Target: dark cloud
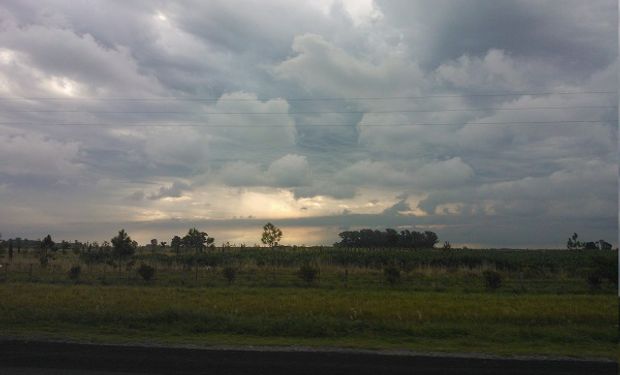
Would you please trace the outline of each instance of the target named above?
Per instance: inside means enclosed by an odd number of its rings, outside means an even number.
[[[392,21],[404,29],[409,40],[412,55],[422,60],[430,67],[435,67],[447,60],[456,59],[463,55],[485,55],[489,49],[504,49],[516,55],[538,60],[550,61],[580,75],[589,74],[616,61],[618,48],[617,33],[617,2],[606,0],[584,2],[577,0],[566,1],[558,0],[541,2],[534,0],[508,1],[490,1],[482,0],[460,1],[442,0],[430,2],[417,0],[380,1],[379,6],[385,15],[387,21]]]
[[[617,3],[610,0],[433,1],[311,2],[300,3],[281,0],[242,3],[188,1],[181,3],[162,1],[102,2],[7,0],[0,5],[0,97],[40,98],[27,100],[0,100],[0,201],[0,224],[7,235],[53,231],[68,238],[97,236],[123,225],[147,239],[156,234],[148,230],[172,233],[194,223],[223,230],[221,237],[269,219],[294,228],[320,228],[311,241],[329,243],[337,240],[338,228],[397,227],[436,228],[442,238],[457,243],[503,245],[563,245],[565,234],[577,231],[587,237],[613,239],[617,234],[617,95],[553,95],[469,96],[493,92],[569,92],[617,90],[618,52]],[[361,100],[352,98],[413,97],[440,93],[463,96],[409,100]],[[558,122],[547,126],[530,126],[533,121]],[[574,125],[575,119],[600,121]],[[331,97],[338,100],[295,100]],[[199,97],[219,100],[178,100]]]
[[[406,211],[410,211],[411,209],[410,205],[407,203],[405,198],[401,199],[397,203],[390,207],[382,211],[383,215],[398,215],[402,212]]]

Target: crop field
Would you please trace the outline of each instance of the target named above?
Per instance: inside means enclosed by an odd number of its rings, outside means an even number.
[[[57,252],[47,265],[40,265],[35,251],[26,251],[14,256],[10,263],[5,257],[0,275],[0,329],[8,336],[44,337],[109,342],[127,341],[203,345],[295,345],[403,349],[423,351],[480,352],[502,354],[555,355],[617,358],[618,315],[616,251],[490,250],[392,250],[384,249],[278,248],[215,249],[196,254],[175,254],[169,251],[152,252],[145,248],[121,262],[106,261],[70,252]],[[145,278],[138,271],[143,264],[152,268],[151,278]],[[488,275],[498,278],[494,284]]]

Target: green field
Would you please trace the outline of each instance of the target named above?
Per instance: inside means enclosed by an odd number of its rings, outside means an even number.
[[[93,285],[140,285],[145,284],[135,270],[143,263],[154,267],[157,271],[149,284],[164,286],[197,287],[213,287],[226,286],[230,283],[222,274],[223,268],[232,267],[235,271],[234,285],[248,287],[305,287],[306,283],[298,277],[299,266],[310,263],[319,270],[313,287],[360,289],[395,289],[413,291],[459,292],[468,293],[485,291],[483,276],[485,270],[498,271],[502,277],[502,284],[495,292],[516,294],[531,293],[580,294],[598,293],[615,294],[617,286],[611,282],[616,265],[617,251],[497,250],[406,250],[313,248],[283,249],[250,249],[219,249],[198,254],[187,253],[177,256],[169,252],[154,254],[144,249],[132,258],[123,260],[120,268],[116,259],[98,258],[91,254],[55,253],[48,266],[41,267],[36,251],[24,252],[17,256],[0,271],[0,279],[8,282],[75,283],[66,276],[72,266],[79,265],[81,270],[77,283]],[[386,282],[384,270],[388,265],[400,269],[400,281],[392,285]],[[593,271],[600,272],[601,266],[607,277],[602,277],[600,285],[595,288],[588,282],[588,277]]]
[[[604,278],[596,286],[588,279],[594,272],[615,270],[616,252],[476,250],[472,251],[410,250],[406,251],[358,249],[222,249],[202,254],[154,254],[144,251],[118,265],[112,262],[84,262],[84,258],[72,253],[57,253],[47,266],[38,265],[35,252],[24,252],[5,265],[0,275],[0,330],[4,336],[35,337],[111,342],[148,342],[202,345],[297,345],[455,352],[477,352],[510,355],[560,355],[617,358],[618,330],[618,302],[614,283]],[[299,267],[311,263],[319,273],[310,283],[299,277]],[[501,285],[494,289],[485,286],[484,273],[489,269],[501,275]],[[145,282],[135,270],[142,262],[155,268],[154,279]],[[386,278],[385,267],[394,267],[400,271],[398,281],[390,283]],[[70,278],[67,270],[78,264],[82,270],[78,278]],[[235,269],[235,277],[229,281],[223,276],[226,268]]]
[[[27,284],[5,284],[0,287],[0,326],[5,334],[109,340],[205,344],[290,344],[409,349],[428,351],[488,352],[503,354],[569,355],[615,357],[617,349],[617,299],[612,296],[570,296],[546,295],[516,296],[501,294],[413,293],[398,291],[326,290],[308,288],[206,288],[67,286]]]

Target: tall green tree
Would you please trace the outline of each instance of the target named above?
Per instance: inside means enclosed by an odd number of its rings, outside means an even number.
[[[9,239],[8,242],[8,250],[9,262],[12,262],[13,256],[14,255],[13,248],[13,239]]]
[[[189,249],[193,249],[196,253],[204,251],[207,247],[212,248],[214,247],[215,238],[209,237],[206,232],[202,232],[195,228],[190,228],[187,235],[183,237],[182,242],[183,246]]]
[[[55,245],[56,245],[52,238],[50,234],[48,234],[41,242],[41,249],[40,262],[42,266],[46,266],[49,262],[49,251],[51,251],[55,250]]]
[[[175,235],[172,239],[171,241],[171,245],[172,249],[176,254],[178,257],[180,250],[181,245],[182,247],[182,240],[179,236]]]
[[[577,233],[572,233],[574,234],[570,237],[569,238],[567,242],[567,249],[580,249],[584,247],[584,245],[583,243],[579,241]]]
[[[283,235],[282,231],[276,226],[269,222],[263,227],[263,231],[261,239],[262,243],[269,246],[273,248],[278,245]]]
[[[119,272],[120,272],[123,259],[134,254],[137,247],[137,243],[131,239],[124,229],[121,229],[118,234],[118,235],[112,238],[111,241],[113,249],[112,254],[118,258],[118,262]]]
[[[150,244],[151,248],[151,252],[154,253],[157,251],[158,243],[157,239],[151,239]]]

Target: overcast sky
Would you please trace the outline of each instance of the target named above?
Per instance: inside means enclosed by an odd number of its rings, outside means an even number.
[[[4,237],[40,238],[49,232],[55,239],[106,240],[123,226],[137,241],[166,240],[195,226],[215,237],[217,242],[257,243],[263,223],[271,221],[283,228],[285,244],[332,244],[341,230],[366,227],[434,230],[441,240],[470,246],[519,247],[563,247],[569,235],[577,231],[584,240],[618,241],[617,105],[618,71],[618,6],[615,0],[498,1],[480,0],[403,1],[334,0],[178,1],[80,1],[4,0],[0,5],[0,231]]]

